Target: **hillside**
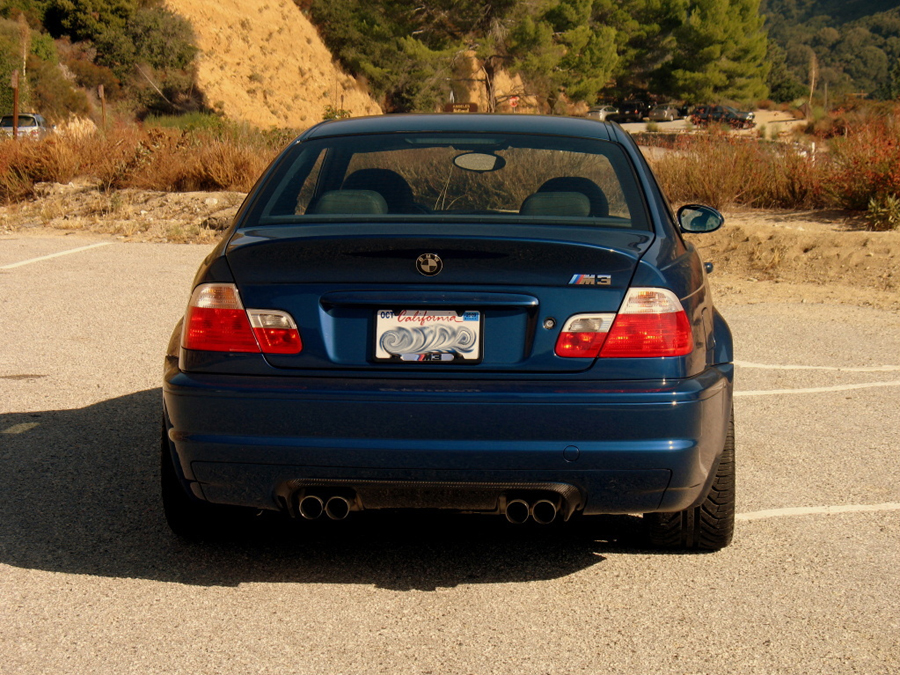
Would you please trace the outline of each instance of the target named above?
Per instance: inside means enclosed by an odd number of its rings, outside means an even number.
[[[796,92],[799,96],[804,88],[808,92],[811,57],[815,55],[820,93],[827,87],[833,97],[849,94],[862,94],[881,99],[893,99],[900,95],[900,9],[896,0],[762,0],[759,11],[766,16],[769,38],[782,49],[784,62],[798,88]]]
[[[166,7],[187,19],[194,28],[200,53],[198,60],[198,83],[205,95],[209,106],[222,112],[230,119],[240,120],[264,128],[273,126],[303,129],[321,120],[326,106],[346,109],[355,116],[382,113],[381,108],[356,82],[336,65],[315,29],[291,0],[166,0]]]

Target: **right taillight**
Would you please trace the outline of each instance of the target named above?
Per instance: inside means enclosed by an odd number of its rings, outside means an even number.
[[[691,353],[693,344],[693,337],[690,322],[677,296],[667,289],[647,288],[631,288],[627,294],[599,354],[600,358],[639,358],[681,356]]]
[[[627,293],[618,314],[578,314],[571,317],[565,322],[556,343],[555,352],[557,356],[568,358],[643,358],[687,355],[692,350],[693,338],[690,323],[680,302],[675,294],[667,289],[647,288],[632,288]]]
[[[182,345],[185,349],[222,352],[241,352],[275,354],[298,354],[303,348],[298,328],[290,315],[280,310],[245,310],[236,287],[232,284],[204,284],[197,287],[192,295],[185,318],[182,336]]]

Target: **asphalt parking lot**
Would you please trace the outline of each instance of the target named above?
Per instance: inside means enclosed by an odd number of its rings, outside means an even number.
[[[256,534],[216,543],[187,545],[168,533],[156,492],[162,356],[170,331],[187,302],[190,281],[208,247],[167,244],[127,244],[107,237],[32,235],[27,232],[0,236],[0,673],[60,673],[536,673],[900,673],[900,413],[900,314],[865,307],[775,302],[719,305],[734,330],[738,358],[736,400],[739,519],[734,544],[719,553],[683,555],[647,550],[637,536],[638,518],[628,516],[581,521],[562,527],[515,527],[491,518],[362,517],[327,526],[294,526],[262,521]]]

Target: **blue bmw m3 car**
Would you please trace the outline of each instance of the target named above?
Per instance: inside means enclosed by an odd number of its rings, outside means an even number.
[[[164,509],[171,528],[182,536],[201,536],[241,512],[279,511],[298,519],[343,519],[364,511],[388,509],[442,509],[545,524],[599,514],[643,514],[651,544],[665,547],[716,550],[731,542],[735,507],[732,338],[729,328],[712,303],[704,264],[681,233],[713,231],[724,221],[713,208],[689,204],[674,214],[637,146],[618,125],[585,119],[523,115],[434,115],[363,117],[318,124],[291,143],[264,173],[195,278],[184,318],[174,329],[165,361],[161,470]]]

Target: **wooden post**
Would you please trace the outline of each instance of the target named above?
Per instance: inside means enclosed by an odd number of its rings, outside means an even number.
[[[102,126],[105,133],[107,125],[107,117],[105,96],[104,85],[100,84],[98,87],[98,93],[101,104],[102,118]]]
[[[17,69],[13,71],[11,79],[11,86],[13,90],[13,138],[17,140],[18,128],[18,119],[19,97],[19,71]]]

